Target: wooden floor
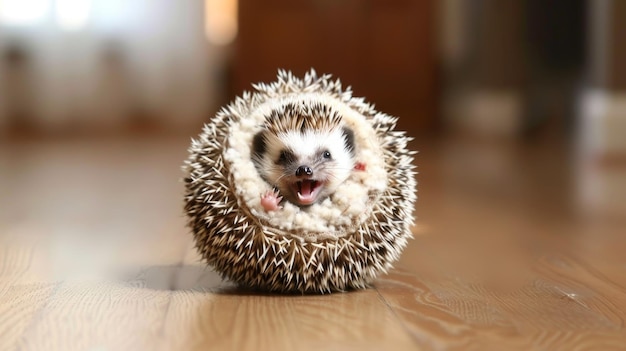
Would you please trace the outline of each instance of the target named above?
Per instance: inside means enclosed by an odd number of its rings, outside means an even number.
[[[295,296],[261,295],[242,291],[225,282],[200,262],[184,224],[179,166],[186,155],[188,138],[157,138],[0,142],[0,350],[622,350],[626,350],[626,192],[626,167],[618,165],[599,166],[578,161],[566,148],[552,145],[452,141],[419,141],[419,196],[415,236],[395,269],[366,290],[325,296]]]

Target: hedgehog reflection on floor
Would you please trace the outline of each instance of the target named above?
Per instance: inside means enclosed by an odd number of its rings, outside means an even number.
[[[355,154],[354,131],[344,124],[341,116],[329,106],[320,104],[308,104],[304,102],[285,104],[267,116],[262,130],[254,136],[252,148],[252,159],[261,176],[276,189],[262,196],[261,202],[266,211],[277,210],[283,198],[299,206],[309,206],[331,195],[350,175],[355,168]]]

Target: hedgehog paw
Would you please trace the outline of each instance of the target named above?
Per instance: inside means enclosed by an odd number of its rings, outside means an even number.
[[[266,211],[273,211],[277,210],[281,208],[279,205],[282,200],[282,198],[276,190],[270,190],[265,193],[265,194],[261,196],[261,204]]]

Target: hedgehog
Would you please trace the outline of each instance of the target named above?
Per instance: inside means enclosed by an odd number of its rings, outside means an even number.
[[[330,293],[368,287],[379,275],[387,272],[399,258],[409,239],[414,221],[414,204],[417,199],[413,151],[408,149],[409,138],[405,132],[395,130],[397,118],[378,111],[362,98],[352,96],[351,88],[343,89],[340,80],[332,80],[330,75],[318,76],[313,69],[300,79],[287,71],[279,70],[276,82],[254,84],[254,92],[245,92],[217,114],[192,141],[183,167],[185,188],[184,209],[197,249],[205,262],[224,277],[244,287],[262,291],[284,293]]]
[[[267,119],[262,130],[255,135],[253,141],[253,161],[261,176],[276,188],[263,195],[262,204],[266,210],[277,210],[279,201],[283,198],[299,206],[309,206],[333,194],[337,188],[349,177],[355,166],[354,133],[350,128],[343,124],[341,116],[329,106],[318,103],[313,105],[289,103],[272,112]]]

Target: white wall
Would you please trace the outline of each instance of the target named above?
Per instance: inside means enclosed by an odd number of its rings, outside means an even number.
[[[12,110],[29,110],[34,118],[30,122],[49,129],[111,127],[127,122],[129,117],[139,110],[168,126],[177,127],[196,123],[206,118],[207,111],[212,108],[212,98],[218,89],[211,77],[212,71],[219,63],[220,52],[218,48],[210,48],[204,33],[204,6],[202,1],[190,0],[64,0],[83,3],[88,9],[88,17],[83,27],[71,30],[64,29],[55,10],[55,0],[27,0],[48,4],[45,13],[35,21],[18,25],[0,21],[0,58],[4,57],[9,47],[18,46],[26,52],[28,61],[23,69],[16,69],[4,59],[0,59],[0,128],[8,123]],[[5,3],[13,1],[17,3],[25,0],[1,0]]]

